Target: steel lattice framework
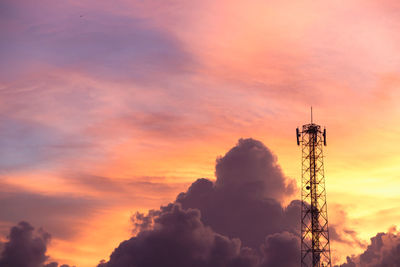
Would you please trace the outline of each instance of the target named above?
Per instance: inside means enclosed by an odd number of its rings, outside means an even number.
[[[312,123],[303,125],[302,130],[296,129],[297,133],[297,144],[302,146],[302,178],[301,197],[302,201],[301,216],[301,267],[331,267],[331,261],[327,209],[325,183],[323,155],[323,145],[326,145],[326,130],[321,131],[321,126]]]

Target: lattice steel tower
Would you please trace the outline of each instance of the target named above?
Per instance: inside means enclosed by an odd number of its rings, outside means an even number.
[[[326,146],[326,129],[321,130],[321,126],[313,123],[311,108],[311,123],[302,126],[302,130],[296,129],[297,144],[302,146],[302,175],[301,198],[302,202],[301,215],[301,267],[331,267],[331,261],[326,198],[324,169],[323,156],[323,145]]]

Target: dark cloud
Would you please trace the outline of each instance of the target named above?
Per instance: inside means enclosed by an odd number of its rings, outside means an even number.
[[[365,252],[361,254],[359,258],[361,266],[371,267],[400,266],[400,237],[396,231],[391,231],[387,233],[378,233],[375,237],[371,238],[371,244],[367,248]]]
[[[371,242],[363,253],[357,256],[347,257],[346,262],[338,267],[391,267],[400,266],[400,236],[396,229],[391,229],[386,233],[379,233],[374,237],[371,238]]]
[[[183,210],[179,204],[171,204],[162,208],[154,218],[154,229],[141,231],[137,236],[121,243],[117,249],[111,254],[109,262],[99,264],[99,266],[114,267],[137,266],[163,266],[168,267],[187,266],[200,267],[229,266],[233,267],[256,266],[257,262],[257,258],[251,250],[241,247],[241,243],[239,239],[231,239],[216,233],[210,228],[204,225],[200,219],[200,211],[193,209],[189,209]]]
[[[35,232],[33,227],[28,222],[20,222],[18,225],[11,228],[9,236],[9,241],[4,244],[4,247],[0,257],[0,266],[5,267],[41,267],[48,257],[46,255],[47,245],[50,239],[50,235],[42,230]]]
[[[115,267],[124,266],[192,266],[259,266],[265,267],[274,266],[280,260],[285,267],[297,266],[299,261],[299,233],[300,201],[294,200],[285,209],[279,201],[294,193],[296,189],[294,181],[285,177],[277,163],[276,158],[261,142],[251,139],[240,139],[237,145],[224,156],[217,159],[216,172],[217,179],[215,183],[207,179],[197,179],[186,192],[179,194],[175,202],[156,210],[151,210],[147,215],[136,213],[132,219],[137,236],[122,243],[112,254],[109,262],[103,262],[99,266]]]
[[[195,208],[201,211],[203,223],[212,227],[217,232],[232,237],[239,237],[244,245],[257,249],[263,242],[265,237],[270,234],[286,231],[298,234],[300,213],[300,201],[292,201],[286,209],[277,201],[293,193],[296,189],[294,181],[285,177],[276,161],[276,157],[261,142],[251,139],[240,139],[237,145],[233,148],[223,157],[217,159],[216,170],[216,184],[206,179],[199,179],[191,185],[187,192],[179,194],[176,201],[186,208]]]
[[[300,261],[300,216],[301,200],[292,200],[286,208],[280,203],[297,191],[294,180],[285,177],[271,151],[260,142],[253,139],[240,139],[237,145],[216,161],[216,182],[202,178],[194,182],[187,191],[178,195],[175,202],[159,209],[149,211],[147,215],[136,213],[132,218],[134,228],[133,232],[137,236],[120,244],[110,257],[110,261],[101,263],[98,267],[141,266],[146,267],[159,266],[163,261],[165,266],[216,266],[297,267]],[[229,253],[221,254],[218,263],[211,257],[217,239],[224,240],[224,251],[229,251],[229,247],[235,247],[236,254]],[[337,239],[351,242],[349,237],[356,234],[347,228],[348,236],[343,236],[343,229],[334,230]],[[204,260],[201,264],[191,251],[196,249],[209,252],[201,254]],[[208,242],[201,241],[206,237]],[[231,265],[234,258],[235,265]]]
[[[262,251],[264,254],[264,260],[260,267],[294,267],[299,265],[300,261],[300,241],[298,237],[288,232],[284,232],[282,233],[278,233],[267,236],[265,243],[262,247]]]
[[[35,230],[28,222],[22,221],[17,225],[11,228],[8,238],[8,241],[3,244],[0,256],[0,267],[58,267],[58,262],[52,262],[45,264],[49,257],[46,255],[47,247],[51,239],[51,235],[42,229]],[[67,265],[62,265],[59,267],[70,267]]]
[[[285,210],[277,200],[269,198],[258,198],[246,191],[242,195],[239,190],[232,192],[221,190],[210,181],[205,179],[200,179],[193,183],[186,193],[182,193],[177,197],[177,202],[182,204],[183,208],[195,208],[200,210],[205,224],[210,226],[217,232],[232,237],[237,237],[241,239],[244,245],[256,248],[263,243],[265,236],[282,231],[298,232],[299,228],[300,208],[300,201],[293,201]]]
[[[216,170],[216,188],[222,191],[227,191],[230,193],[243,195],[254,198],[271,198],[279,200],[285,197],[286,198],[294,193],[296,189],[296,184],[294,180],[288,179],[284,176],[280,167],[277,163],[276,157],[262,142],[249,138],[251,139],[240,139],[237,145],[233,148],[223,157],[217,159]]]
[[[132,218],[134,228],[133,232],[137,236],[120,244],[110,257],[110,261],[101,263],[99,267],[139,266],[147,267],[160,266],[216,266],[297,267],[300,261],[300,216],[301,200],[292,200],[286,208],[280,203],[297,191],[294,180],[285,177],[277,163],[276,157],[259,141],[252,139],[240,139],[238,144],[216,162],[216,182],[202,178],[194,182],[187,191],[178,195],[175,202],[159,209],[149,211],[147,215],[136,213]],[[350,242],[355,233],[351,230],[334,227],[334,237],[341,242]],[[218,260],[213,256],[217,240],[224,240],[218,251]],[[201,257],[204,260],[200,263],[197,257]],[[197,255],[192,253],[198,251]]]

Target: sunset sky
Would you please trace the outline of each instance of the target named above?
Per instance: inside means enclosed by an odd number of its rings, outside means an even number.
[[[285,176],[300,183],[301,151],[296,145],[295,128],[310,122],[310,106],[314,107],[314,122],[327,127],[327,146],[324,150],[329,222],[347,240],[331,243],[333,263],[344,263],[346,256],[360,254],[377,232],[384,232],[400,223],[400,106],[397,102],[400,96],[400,2],[393,0],[352,0],[344,1],[278,0],[203,0],[199,1],[177,0],[1,0],[0,9],[0,241],[5,242],[10,228],[23,220],[50,233],[52,237],[47,253],[51,260],[81,267],[95,266],[101,259],[107,260],[119,243],[133,236],[131,217],[134,213],[155,209],[172,201],[198,178],[203,177],[214,180],[216,159],[229,151],[242,138],[253,138],[260,141],[274,153]],[[301,195],[297,192],[281,200],[284,206]]]

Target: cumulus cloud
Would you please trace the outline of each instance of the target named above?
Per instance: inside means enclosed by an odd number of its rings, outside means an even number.
[[[12,227],[10,233],[8,242],[4,244],[4,248],[0,257],[0,266],[9,267],[21,266],[22,267],[41,267],[48,257],[46,255],[47,245],[50,239],[50,235],[42,230],[40,230],[35,233],[33,228],[28,222],[21,222],[16,226]]]
[[[233,148],[223,157],[217,159],[216,170],[216,183],[206,179],[199,179],[191,185],[187,192],[180,194],[175,202],[181,203],[184,208],[195,208],[200,210],[205,224],[210,226],[217,232],[232,237],[239,237],[244,245],[257,249],[263,242],[265,237],[270,234],[286,231],[298,234],[301,202],[296,200],[292,201],[286,209],[278,201],[294,193],[296,189],[294,180],[285,177],[276,161],[276,157],[259,141],[252,139],[240,139],[237,145]]]
[[[99,266],[115,267],[132,265],[137,266],[258,266],[266,267],[275,266],[278,261],[286,267],[297,266],[299,261],[299,231],[300,201],[294,200],[286,208],[282,206],[281,201],[296,191],[295,181],[285,177],[277,163],[276,157],[259,141],[252,139],[240,139],[237,145],[222,157],[217,159],[216,168],[216,182],[206,179],[199,179],[192,184],[186,192],[179,194],[175,202],[156,210],[152,210],[146,215],[137,212],[133,217],[134,231],[138,235],[121,243],[117,249],[111,254],[109,262],[101,262]]]
[[[385,233],[379,233],[374,237],[371,238],[371,243],[363,253],[357,256],[347,257],[346,262],[338,267],[379,267],[396,266],[400,266],[400,236],[398,231],[394,228]]]
[[[217,266],[255,266],[257,259],[250,250],[242,247],[239,239],[231,239],[216,233],[209,227],[205,226],[200,219],[200,211],[193,209],[183,210],[180,204],[172,204],[161,208],[159,215],[154,218],[154,228],[150,230],[141,231],[137,236],[127,241],[122,242],[118,248],[112,253],[109,262],[100,264],[99,266],[115,267],[130,266],[192,266],[196,267]]]
[[[250,138],[248,139],[240,139],[237,145],[230,150],[224,157],[217,159],[216,170],[216,174],[217,180],[215,185],[218,189],[249,196],[257,198],[268,197],[268,198],[281,199],[294,193],[296,186],[295,181],[284,176],[275,156],[262,142]]]
[[[50,258],[46,255],[47,247],[51,239],[51,235],[42,229],[35,230],[28,222],[22,221],[19,224],[11,228],[8,238],[8,241],[2,244],[2,250],[0,256],[0,266],[5,267],[58,267],[58,263],[56,262],[44,263]],[[70,267],[67,265],[62,265],[60,267]]]
[[[277,163],[275,155],[261,142],[253,139],[240,139],[236,145],[222,157],[216,159],[216,182],[203,178],[197,180],[184,192],[179,194],[174,202],[157,210],[150,210],[147,214],[137,213],[132,217],[135,237],[121,243],[112,254],[109,262],[102,261],[98,267],[142,266],[146,267],[163,265],[164,266],[218,266],[297,267],[300,261],[300,216],[301,200],[292,200],[287,207],[282,206],[282,201],[293,195],[297,189],[294,180],[285,176]],[[333,227],[335,239],[339,242],[353,242],[351,237],[356,235],[353,231],[345,228],[352,233],[344,236],[342,228]]]
[[[262,247],[262,251],[264,254],[264,261],[261,266],[264,267],[277,267],[275,266],[283,267],[287,267],[298,266],[300,259],[300,241],[298,237],[288,232],[279,233],[273,234],[267,237],[265,243]],[[281,248],[285,248],[284,250]]]

